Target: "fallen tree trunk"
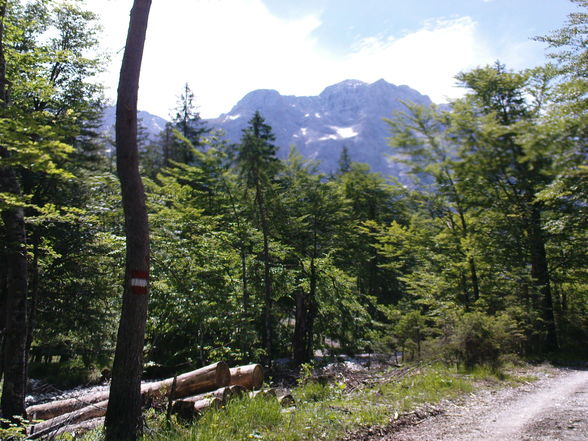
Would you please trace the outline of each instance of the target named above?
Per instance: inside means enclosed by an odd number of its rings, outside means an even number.
[[[77,424],[65,426],[61,428],[55,432],[54,436],[58,436],[65,433],[69,433],[75,436],[80,435],[91,430],[95,429],[104,425],[105,417],[99,417],[97,418],[91,419]]]
[[[81,409],[58,416],[54,418],[43,421],[31,427],[28,438],[35,439],[55,434],[60,428],[67,426],[71,426],[81,422],[96,418],[105,416],[108,402],[107,400],[92,404]]]
[[[48,420],[56,417],[85,407],[91,404],[106,400],[109,398],[109,390],[102,391],[74,398],[54,401],[38,405],[31,406],[26,409],[28,419],[33,420]]]
[[[187,397],[183,397],[181,401],[188,401],[195,402],[206,399],[213,398],[218,398],[223,404],[229,399],[232,394],[232,392],[229,386],[220,388],[214,391]]]
[[[295,401],[292,395],[290,394],[286,394],[277,397],[278,401],[282,407],[290,407],[295,405]]]
[[[230,379],[230,371],[228,365],[223,361],[177,376],[175,390],[172,398],[179,398],[213,390],[229,385]],[[97,402],[108,400],[109,390],[104,391],[69,399],[55,401],[27,408],[28,419],[39,419],[46,420],[78,410]],[[170,378],[158,382],[142,384],[141,393],[145,396],[163,396],[168,394],[171,389],[174,379]]]
[[[246,389],[245,387],[238,385],[233,385],[229,386],[231,393],[231,398],[236,397],[241,397],[245,393]]]
[[[231,377],[230,384],[233,385],[238,385],[250,390],[254,389],[258,389],[262,386],[264,374],[262,366],[258,364],[252,364],[229,369]]]
[[[273,398],[277,398],[276,390],[272,388],[268,388],[270,389],[259,390],[253,391],[249,393],[250,398],[261,397],[267,398],[269,397]]]
[[[180,398],[200,393],[214,390],[229,385],[230,381],[230,370],[227,364],[221,361],[187,373],[177,376],[176,381],[175,390],[172,398]],[[168,378],[168,379],[145,385],[141,388],[143,394],[149,396],[157,396],[166,395],[171,389],[174,378]]]
[[[188,400],[179,400],[175,401],[172,408],[172,412],[182,418],[187,419],[192,419],[197,417],[205,410],[211,408],[219,408],[222,404],[221,399],[214,397],[210,398],[207,398],[195,401]]]

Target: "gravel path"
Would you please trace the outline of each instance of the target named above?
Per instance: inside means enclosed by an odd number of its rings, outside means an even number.
[[[449,405],[443,414],[423,420],[418,424],[404,428],[397,432],[383,436],[379,441],[588,441],[588,370],[557,369],[544,373],[539,381],[516,388],[511,388],[495,391],[485,391],[468,398],[463,403]]]

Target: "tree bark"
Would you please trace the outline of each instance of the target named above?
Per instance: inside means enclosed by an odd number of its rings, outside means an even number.
[[[307,330],[306,332],[307,320],[307,294],[302,290],[295,291],[295,325],[293,339],[293,356],[294,360],[298,365],[307,361],[306,340]]]
[[[26,238],[23,208],[11,208],[3,211],[2,216],[5,225],[7,253],[7,293],[5,305],[5,329],[3,361],[3,369],[4,379],[2,391],[1,408],[3,417],[25,416],[26,360],[27,320],[27,292],[28,288]],[[15,173],[7,167],[0,167],[0,191],[8,192],[15,195],[20,195],[18,183]]]
[[[307,360],[312,360],[314,357],[314,324],[317,313],[317,302],[316,298],[317,284],[317,277],[318,277],[316,265],[316,258],[317,250],[316,235],[315,233],[313,255],[311,259],[310,272],[310,282],[309,293],[307,301],[308,313],[307,311],[306,342],[306,346],[305,351]]]
[[[178,398],[218,389],[229,385],[230,379],[230,370],[226,363],[221,361],[181,375],[177,376],[174,396],[171,398]],[[159,393],[165,389],[170,389],[173,382],[173,377],[157,382],[144,385],[141,389],[144,394],[150,395]]]
[[[273,356],[273,327],[272,314],[273,306],[272,289],[271,268],[269,252],[269,228],[267,220],[265,202],[262,190],[258,181],[256,187],[256,197],[259,213],[263,239],[264,280],[264,302],[263,313],[264,323],[262,337],[263,345],[267,353],[268,363],[271,367]]]
[[[545,247],[545,241],[541,226],[541,210],[537,207],[532,205],[529,232],[531,263],[531,276],[534,285],[540,297],[540,306],[544,325],[545,337],[543,343],[543,350],[547,352],[552,352],[558,349],[558,344],[553,305],[547,257]]]
[[[27,316],[28,266],[26,244],[26,234],[24,216],[24,211],[22,207],[12,207],[4,210],[1,215],[5,226],[6,254],[7,259],[6,268],[6,294],[4,307],[5,321],[2,359],[3,363],[2,369],[4,377],[1,402],[1,412],[4,417],[25,416],[26,360]],[[3,114],[8,107],[8,97],[6,73],[6,63],[4,49],[4,21],[6,13],[6,1],[0,1],[0,110]],[[18,199],[21,195],[21,190],[17,175],[13,168],[5,166],[0,166],[0,192],[9,193]],[[7,159],[9,153],[4,140],[0,140],[0,160]]]
[[[130,21],[119,81],[116,120],[117,169],[121,185],[126,237],[126,262],[122,311],[117,338],[117,342],[112,373],[112,381],[105,423],[107,441],[135,441],[142,430],[141,411],[141,396],[140,385],[143,366],[143,351],[148,302],[149,236],[147,212],[144,189],[138,166],[137,125],[137,101],[140,72],[151,0],[135,0],[130,15]]]

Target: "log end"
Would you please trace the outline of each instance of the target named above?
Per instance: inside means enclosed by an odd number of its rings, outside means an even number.
[[[246,390],[247,389],[242,386],[238,385],[233,385],[229,386],[231,393],[231,397],[241,397],[245,394]]]
[[[249,389],[260,389],[263,383],[264,375],[262,366],[258,364],[252,364],[250,365],[242,366],[230,369],[231,379],[231,385],[239,385]]]
[[[290,407],[295,405],[295,401],[292,395],[290,394],[284,394],[286,395],[279,396],[278,399],[279,402],[282,407]]]
[[[252,388],[254,389],[258,389],[262,387],[264,376],[262,365],[256,364],[253,369],[252,376]]]
[[[230,369],[227,363],[223,361],[217,362],[216,373],[216,385],[218,388],[229,385],[231,380],[231,376]]]

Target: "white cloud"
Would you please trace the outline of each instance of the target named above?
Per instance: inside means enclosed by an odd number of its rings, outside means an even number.
[[[203,115],[209,117],[227,111],[246,93],[257,88],[275,88],[283,92],[285,84],[305,83],[312,80],[316,67],[321,63],[322,57],[311,34],[320,24],[318,17],[310,16],[300,20],[288,21],[277,18],[270,13],[260,0],[233,0],[229,1],[207,0],[192,1],[182,0],[153,2],[149,25],[141,76],[140,107],[164,115],[174,105],[183,83],[188,82],[195,93]],[[94,4],[110,3],[112,9],[103,12],[109,42],[116,38],[123,43],[130,2],[126,0],[114,3],[103,0],[93,0]],[[107,78],[108,84],[116,84],[120,59],[119,53]],[[119,42],[118,49],[124,45]]]
[[[458,72],[481,64],[490,63],[495,59],[476,33],[477,23],[468,17],[429,21],[418,31],[399,37],[374,37],[362,40],[343,57],[336,57],[322,50],[312,33],[321,25],[321,17],[316,15],[297,20],[285,20],[272,15],[261,0],[170,0],[153,3],[143,64],[139,107],[165,117],[174,104],[184,82],[188,82],[195,93],[203,117],[213,117],[228,110],[249,91],[260,88],[274,88],[285,94],[308,95],[317,94],[326,86],[345,79],[357,79],[370,82],[383,78],[396,84],[407,84],[439,102],[458,94],[453,77]],[[112,86],[110,95],[114,97],[131,0],[90,0],[90,4],[103,11],[105,31],[104,44],[119,53],[105,79]]]
[[[494,61],[489,50],[476,33],[477,23],[467,16],[454,19],[442,19],[429,21],[419,30],[399,38],[372,38],[363,40],[355,52],[351,53],[345,63],[346,71],[351,72],[357,77],[370,82],[382,78],[397,85],[404,84],[430,96],[435,102],[444,102],[446,98],[459,96],[462,92],[455,84],[455,75],[461,71]]]

